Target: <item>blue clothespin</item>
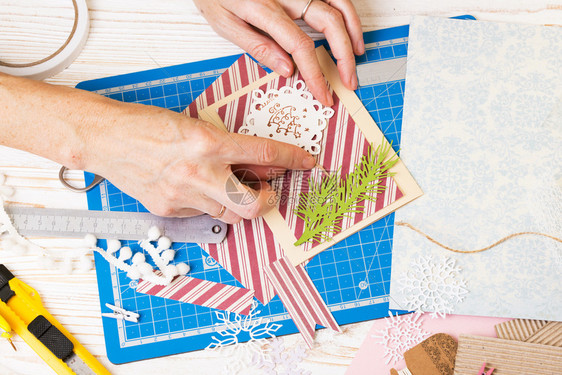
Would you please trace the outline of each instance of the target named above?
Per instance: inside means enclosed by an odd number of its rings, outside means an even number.
[[[492,375],[492,374],[495,369],[496,368],[490,368],[486,373],[486,366],[487,366],[486,362],[484,362],[477,375]]]

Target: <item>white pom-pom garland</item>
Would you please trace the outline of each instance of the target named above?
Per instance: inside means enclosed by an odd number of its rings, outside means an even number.
[[[111,254],[112,254],[118,251],[122,246],[121,242],[120,241],[115,239],[112,239],[107,241],[107,251]]]
[[[153,268],[150,264],[146,263],[141,263],[143,264],[139,264],[137,267],[140,273],[144,276],[145,276],[149,275],[153,273]]]
[[[122,247],[120,250],[118,260],[123,261],[125,261],[131,258],[132,254],[132,250],[128,247]]]
[[[93,269],[93,263],[92,261],[88,256],[84,255],[80,258],[78,268],[81,272],[87,272]]]
[[[87,234],[84,238],[85,247],[92,248],[96,247],[97,243],[97,238],[92,234]]]
[[[174,265],[169,265],[164,268],[163,272],[166,277],[172,278],[178,275],[178,270],[176,266]]]
[[[166,251],[162,252],[161,257],[164,261],[168,263],[173,260],[176,254],[176,251],[174,250],[164,250]]]
[[[132,263],[138,265],[145,262],[146,258],[143,252],[138,252],[133,256],[132,261]]]
[[[156,241],[162,236],[161,231],[158,227],[154,226],[152,226],[148,231],[148,240],[151,241]]]
[[[157,248],[160,252],[165,250],[170,249],[170,248],[172,244],[171,240],[167,237],[163,236],[164,237],[160,237],[157,244]]]
[[[176,265],[177,270],[179,275],[184,276],[190,271],[190,267],[188,264],[184,263],[180,263]]]

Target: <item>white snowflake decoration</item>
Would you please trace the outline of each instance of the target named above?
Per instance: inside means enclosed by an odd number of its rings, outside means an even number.
[[[425,312],[425,311],[432,312],[432,318],[439,316],[443,317],[447,314],[452,313],[456,304],[462,302],[468,293],[466,286],[466,282],[461,275],[461,268],[456,265],[456,261],[448,257],[443,257],[439,259],[432,256],[420,256],[411,263],[410,267],[403,278],[399,280],[399,287],[406,297],[406,308],[411,310]]]
[[[389,318],[385,318],[386,325],[384,329],[377,331],[377,335],[372,335],[373,338],[380,338],[379,343],[385,346],[385,350],[384,357],[387,358],[386,364],[394,364],[403,359],[403,355],[406,351],[419,343],[429,336],[428,332],[422,330],[421,324],[423,320],[420,313],[416,313],[400,316],[393,316],[389,311]]]
[[[246,363],[250,363],[256,355],[263,358],[269,353],[270,349],[267,345],[267,338],[275,337],[275,332],[282,326],[278,324],[272,324],[269,319],[256,316],[262,311],[257,309],[258,303],[254,300],[250,311],[248,315],[234,314],[234,320],[230,319],[231,313],[220,311],[214,311],[218,320],[216,326],[223,326],[217,332],[218,336],[212,336],[212,342],[205,348],[209,350],[221,350],[225,356],[232,358],[224,373],[234,374],[244,369]],[[239,344],[239,335],[242,333],[250,336],[250,340],[243,344]]]
[[[292,144],[303,148],[312,154],[319,154],[321,150],[320,144],[322,133],[326,126],[328,121],[335,113],[332,108],[323,107],[321,103],[314,99],[311,93],[306,89],[306,85],[302,80],[298,80],[292,86],[285,86],[279,89],[270,89],[265,93],[259,89],[252,91],[250,110],[245,123],[238,132],[242,134],[254,135]]]

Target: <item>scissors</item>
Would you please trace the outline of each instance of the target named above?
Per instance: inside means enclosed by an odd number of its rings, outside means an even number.
[[[59,179],[63,185],[64,186],[70,190],[76,192],[87,192],[89,191],[98,185],[105,180],[105,178],[101,176],[95,175],[93,181],[87,186],[82,188],[78,187],[72,185],[66,180],[64,175],[66,170],[68,170],[69,169],[63,166],[60,170],[59,173]]]

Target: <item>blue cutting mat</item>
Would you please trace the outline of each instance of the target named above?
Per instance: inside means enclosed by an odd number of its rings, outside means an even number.
[[[108,357],[114,364],[202,349],[208,346],[220,328],[216,310],[212,309],[136,293],[136,284],[96,254],[96,268],[102,312],[106,310],[105,303],[121,306],[128,310],[138,312],[141,316],[139,324],[102,318]],[[340,325],[387,316],[389,295],[394,214],[391,214],[318,255],[309,262],[306,269]],[[117,100],[160,106],[180,112],[237,59],[239,55],[83,82],[79,84],[78,88],[98,93]],[[370,85],[360,86],[356,92],[387,138],[398,148],[400,140],[404,86],[403,76],[391,81]],[[362,65],[404,58],[407,51],[408,25],[365,33],[366,54],[357,58],[357,64]],[[241,286],[232,276],[195,244],[174,244],[178,251],[175,262],[188,262],[192,270],[189,276]],[[147,211],[137,201],[121,192],[106,180],[87,195],[90,210]],[[260,317],[266,317],[282,326],[275,335],[296,333],[296,328],[276,296],[267,306],[259,305]],[[243,332],[238,337],[240,341],[247,341],[250,337]],[[129,245],[134,251],[143,251],[132,241]],[[87,183],[91,181],[92,175],[86,174]]]

